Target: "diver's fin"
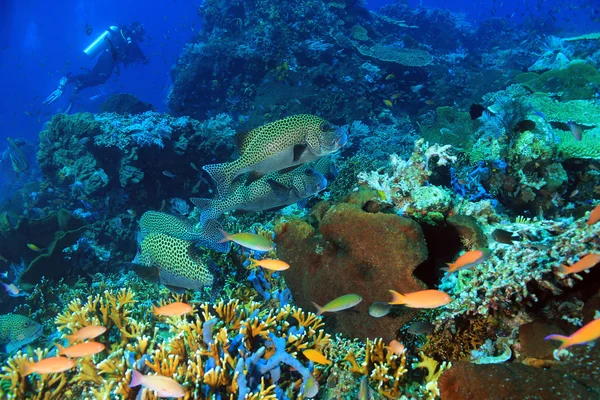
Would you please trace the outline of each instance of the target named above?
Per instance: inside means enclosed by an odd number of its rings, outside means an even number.
[[[293,149],[293,161],[296,162],[301,159],[301,158],[307,150],[309,148],[305,145],[295,145]]]
[[[250,171],[252,172],[248,173],[247,178],[244,184],[246,185],[244,186],[248,186],[252,183],[256,181],[264,176],[264,174],[258,171]]]
[[[222,214],[219,210],[217,206],[217,201],[213,199],[199,198],[190,198],[190,202],[199,209],[200,214],[200,218],[201,224],[209,220],[218,218]]]
[[[222,163],[220,164],[213,164],[202,166],[203,170],[207,172],[211,177],[215,183],[220,197],[224,197],[229,191],[232,181],[233,177],[231,173],[228,169],[228,163]]]
[[[284,185],[278,182],[273,179],[267,179],[267,182],[273,191],[276,197],[280,200],[286,202],[289,197],[290,189]]]

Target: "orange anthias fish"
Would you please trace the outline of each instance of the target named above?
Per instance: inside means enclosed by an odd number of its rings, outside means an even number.
[[[479,250],[475,250],[469,251],[460,256],[454,263],[447,263],[448,268],[443,268],[443,270],[446,270],[450,273],[465,269],[470,269],[488,259],[491,255],[491,251],[488,249],[481,249]]]
[[[588,269],[593,267],[600,262],[600,254],[588,254],[571,266],[562,265],[558,268],[562,274],[567,275],[580,272]]]
[[[247,269],[252,269],[258,266],[273,271],[281,271],[289,269],[290,265],[280,260],[274,259],[270,259],[256,260],[249,257],[250,264]]]
[[[574,345],[583,344],[593,341],[600,337],[600,318],[592,321],[587,324],[568,337],[562,335],[554,334],[547,336],[544,340],[557,340],[562,342],[559,349],[564,349]]]
[[[600,205],[599,203],[591,212],[589,218],[587,222],[587,225],[590,226],[600,221]]]
[[[32,373],[45,374],[62,372],[70,369],[75,366],[75,362],[68,358],[60,356],[43,359],[34,363],[25,362],[23,368],[23,377],[30,375]]]
[[[153,306],[153,311],[154,315],[159,316],[180,316],[189,313],[193,311],[193,307],[188,304],[180,302],[176,302],[160,307]]]
[[[176,398],[185,396],[186,392],[182,385],[173,379],[162,375],[144,375],[133,369],[130,387],[142,385],[147,388],[156,392],[159,398],[171,397]]]
[[[319,364],[330,365],[332,362],[325,357],[322,353],[316,350],[312,349],[308,349],[303,351],[303,355],[308,359],[314,362]]]
[[[103,334],[106,330],[106,328],[102,326],[90,325],[82,328],[73,334],[66,337],[70,344],[78,340],[92,339],[97,337]]]
[[[59,349],[58,354],[63,355],[74,358],[84,357],[96,354],[104,350],[106,345],[93,341],[87,341],[89,342],[80,343],[73,346],[66,347],[62,347],[59,343],[55,345]]]
[[[452,298],[444,292],[436,290],[426,290],[410,293],[403,295],[393,290],[389,290],[393,297],[389,304],[398,305],[404,305],[410,308],[435,308],[443,306],[451,302]]]
[[[388,347],[390,351],[394,354],[399,355],[405,350],[405,346],[403,344],[396,340],[391,340]]]

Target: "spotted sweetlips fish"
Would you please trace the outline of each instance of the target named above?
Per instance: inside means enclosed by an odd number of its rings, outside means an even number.
[[[213,276],[206,265],[194,254],[194,243],[161,233],[150,233],[144,238],[140,244],[141,251],[135,258],[134,263],[157,269],[159,282],[170,288],[178,288],[198,290],[207,285],[212,285],[213,281]]]
[[[323,157],[313,164],[305,164],[287,172],[272,172],[246,186],[243,180],[237,181],[228,195],[217,199],[193,198],[189,200],[200,210],[200,220],[202,224],[208,220],[215,219],[227,211],[236,210],[240,211],[255,212],[275,209],[305,200],[326,188],[328,182],[326,177],[334,174],[335,167],[330,158]]]
[[[10,353],[32,342],[42,335],[42,326],[38,323],[27,317],[22,315],[9,313],[10,314],[0,315],[0,345],[5,345],[5,352]]]
[[[253,130],[238,139],[238,147],[240,157],[236,160],[228,163],[206,165],[202,168],[208,172],[215,182],[220,196],[226,196],[235,178],[249,171],[258,176],[304,164],[337,151],[347,143],[347,133],[343,130],[337,128],[322,118],[314,115],[300,114],[269,123]]]
[[[196,231],[188,219],[161,212],[155,211],[147,211],[142,216],[139,223],[140,227],[140,234],[139,241],[143,241],[146,236],[152,233],[159,233],[163,234],[186,241],[192,241],[202,247],[208,247],[221,252],[226,252],[229,247],[226,243],[218,243],[217,238],[209,236],[215,231],[209,226],[207,230],[202,227],[202,231]]]

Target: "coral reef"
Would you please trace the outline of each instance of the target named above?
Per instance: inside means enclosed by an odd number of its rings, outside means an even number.
[[[151,104],[141,101],[131,94],[113,94],[102,104],[100,106],[100,111],[103,113],[132,114],[140,114],[148,111],[152,111],[155,109]]]
[[[413,274],[416,267],[427,258],[427,251],[421,230],[416,222],[395,215],[371,214],[354,205],[342,203],[329,207],[320,220],[318,231],[302,220],[281,221],[275,228],[278,257],[296,266],[284,272],[285,279],[291,290],[295,301],[302,307],[311,308],[311,302],[323,304],[343,294],[356,293],[364,299],[356,308],[360,313],[339,313],[330,317],[336,330],[352,337],[382,337],[388,340],[393,338],[397,329],[414,316],[414,312],[404,311],[394,322],[384,319],[373,319],[366,311],[374,301],[386,301],[389,297],[388,289],[409,292],[423,289],[424,285]]]
[[[557,25],[556,16],[581,11],[576,7],[548,10],[544,1],[528,16],[481,18],[473,26],[464,14],[398,1],[374,11],[363,2],[350,0],[269,1],[205,0],[197,8],[200,24],[172,67],[166,114],[128,94],[114,94],[100,107],[102,113],[58,114],[43,126],[35,162],[30,156],[37,145],[9,137],[0,168],[7,192],[0,215],[0,277],[6,291],[0,295],[0,342],[10,353],[1,353],[0,397],[10,399],[156,399],[158,395],[147,388],[130,387],[133,371],[172,378],[183,386],[186,399],[253,399],[356,398],[359,394],[371,399],[554,398],[599,397],[599,349],[582,346],[561,350],[546,336],[571,333],[599,315],[598,265],[584,273],[564,274],[564,267],[600,251],[600,223],[587,222],[600,200],[600,51],[598,35]],[[340,171],[329,163],[312,184],[287,170],[263,177],[247,168],[231,181],[233,199],[213,192],[204,166],[229,162],[248,147],[242,132],[301,113],[319,116],[314,129],[324,131],[321,118],[339,126],[334,131],[347,134],[348,143],[331,157]],[[76,367],[57,374],[25,374],[25,364],[54,356],[70,334],[88,325],[102,325],[108,330],[95,339],[107,347],[98,354],[73,360]],[[382,318],[369,311],[371,304],[390,301],[389,289],[407,293],[429,288],[446,292],[453,300],[441,308],[421,310],[394,305]],[[275,248],[266,253],[221,241],[226,232],[255,234],[275,242]],[[361,295],[362,301],[351,309],[318,316],[308,310],[346,294]],[[447,273],[442,268],[473,249],[487,258],[474,266]],[[158,317],[150,310],[174,302],[186,302],[194,310],[182,316]],[[278,259],[290,267],[280,272],[256,266],[253,260]],[[301,128],[294,128],[296,151],[306,144]],[[260,186],[267,191],[255,198],[244,195]],[[281,185],[298,196],[284,202]],[[569,38],[557,37],[558,28],[575,33]],[[273,211],[293,201],[299,204]]]
[[[306,349],[321,349],[329,343],[329,336],[323,332],[321,319],[290,306],[274,311],[261,310],[258,303],[240,304],[239,300],[233,300],[228,303],[199,304],[197,312],[189,319],[178,317],[170,318],[155,327],[144,319],[144,306],[139,307],[134,291],[124,289],[118,292],[108,292],[91,296],[84,302],[77,300],[70,303],[65,311],[56,318],[57,329],[64,335],[89,324],[99,324],[108,328],[101,341],[107,341],[112,351],[78,361],[78,367],[59,376],[47,375],[36,376],[26,385],[20,371],[28,356],[20,353],[11,358],[3,369],[2,380],[11,382],[10,386],[0,385],[0,390],[6,398],[25,398],[35,394],[36,398],[77,396],[134,398],[138,389],[128,387],[132,368],[172,377],[185,383],[187,398],[202,396],[235,394],[250,398],[274,398],[275,393],[285,393],[288,397],[301,392],[303,380],[314,374],[318,378],[322,372],[304,367],[300,352]],[[48,357],[48,350],[36,349],[35,354],[37,359]],[[289,319],[296,320],[292,325]]]
[[[11,222],[9,214],[3,213],[0,218],[3,222],[0,228],[0,234],[4,237],[0,246],[0,251],[6,259],[14,263],[26,263],[26,268],[15,278],[23,287],[35,285],[43,275],[49,278],[55,278],[63,276],[72,266],[65,259],[64,249],[72,245],[77,241],[87,228],[82,220],[75,217],[65,209],[61,209],[44,218],[38,219],[33,219],[22,216]],[[35,244],[40,251],[38,252],[27,249],[29,244]]]
[[[381,171],[361,172],[358,176],[360,183],[364,183],[377,191],[383,200],[394,204],[400,214],[414,217],[418,219],[441,220],[452,209],[452,199],[448,191],[436,186],[425,186],[433,172],[431,168],[446,166],[458,159],[449,152],[451,145],[442,146],[435,144],[431,146],[421,138],[415,142],[414,150],[409,160],[402,160],[396,155],[390,156],[390,166],[391,172],[385,173]]]
[[[440,389],[441,399],[462,399],[470,397],[487,398],[499,397],[510,398],[520,398],[530,396],[542,397],[546,399],[560,399],[566,397],[576,397],[587,398],[597,395],[600,391],[597,382],[590,378],[599,374],[597,360],[598,354],[597,350],[590,350],[585,363],[575,363],[568,365],[554,367],[549,370],[538,368],[517,363],[512,363],[484,365],[477,365],[465,362],[457,362],[440,376],[438,384]],[[508,379],[511,385],[505,384]],[[466,375],[470,379],[463,379]]]
[[[575,221],[569,220],[558,221],[548,220],[508,224],[503,224],[501,228],[514,232],[521,237],[521,241],[509,246],[496,242],[488,244],[493,253],[492,257],[480,266],[472,270],[463,271],[443,277],[439,288],[453,295],[454,301],[448,305],[437,320],[450,320],[464,314],[487,315],[494,312],[501,312],[509,314],[525,306],[532,307],[546,291],[557,296],[574,283],[571,278],[561,279],[556,268],[561,264],[570,264],[575,258],[586,254],[600,251],[600,244],[594,239],[600,232],[600,225],[586,230],[584,217]],[[492,224],[488,229],[496,229]]]

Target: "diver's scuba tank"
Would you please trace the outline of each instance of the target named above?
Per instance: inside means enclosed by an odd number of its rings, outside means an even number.
[[[111,26],[102,33],[88,46],[82,51],[91,58],[95,57],[103,51],[108,48],[109,44],[107,39],[111,39],[115,35],[119,34],[119,28],[116,26]]]

